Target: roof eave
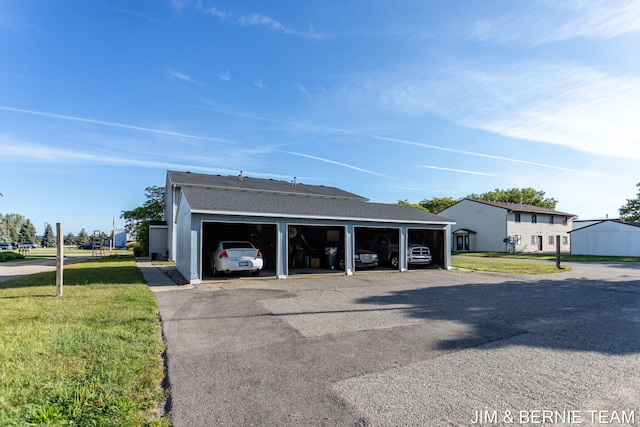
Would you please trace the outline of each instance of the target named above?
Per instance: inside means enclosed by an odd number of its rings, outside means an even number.
[[[428,225],[453,225],[456,221],[440,221],[418,220],[401,220],[389,219],[367,218],[343,216],[325,216],[313,215],[260,212],[234,211],[207,210],[205,209],[196,209],[191,211],[192,214],[213,215],[239,216],[250,217],[284,218],[293,219],[325,220],[338,221],[358,221],[367,222],[390,223],[403,224],[410,223]]]

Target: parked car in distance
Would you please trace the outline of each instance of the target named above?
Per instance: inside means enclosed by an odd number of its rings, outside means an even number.
[[[93,243],[91,241],[83,244],[78,245],[77,248],[80,249],[92,249],[93,247]]]
[[[368,250],[360,248],[356,248],[354,257],[355,265],[355,269],[374,269],[378,264],[378,256],[375,252]],[[339,263],[340,269],[345,270],[345,262],[344,251],[340,249],[339,254]]]
[[[12,250],[13,248],[12,244],[10,243],[4,242],[0,242],[0,250]]]
[[[18,247],[18,249],[23,248],[36,248],[38,247],[36,243],[31,241],[27,241],[29,242],[24,242],[19,244]]]
[[[377,234],[372,243],[372,248],[378,255],[379,259],[394,268],[398,268],[400,264],[399,261],[399,246],[397,237],[384,234]],[[429,247],[420,244],[410,243],[407,248],[407,262],[409,266],[423,266],[431,264],[432,258]]]
[[[219,241],[217,247],[211,257],[211,268],[214,276],[219,276],[223,273],[238,272],[250,272],[254,275],[259,275],[263,267],[263,256],[260,250],[248,241]]]

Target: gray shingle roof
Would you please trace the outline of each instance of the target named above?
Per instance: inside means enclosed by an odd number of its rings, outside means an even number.
[[[291,194],[241,191],[197,186],[186,186],[181,189],[193,213],[280,217],[287,217],[313,219],[354,220],[396,223],[446,224],[455,222],[407,205],[365,202],[359,199],[346,199],[306,196],[299,194]]]
[[[294,186],[291,182],[269,179],[262,179],[243,176],[242,180],[237,176],[230,176],[212,175],[184,172],[168,171],[167,174],[171,183],[180,187],[191,186],[200,186],[212,188],[223,188],[244,191],[294,194],[327,198],[352,199],[362,201],[368,201],[363,197],[334,187],[330,187],[319,185],[311,185],[298,183]]]
[[[473,199],[464,199],[471,201],[505,209],[515,212],[528,213],[542,214],[564,216],[573,217],[577,215],[573,214],[544,208],[530,205],[514,203],[500,202],[489,201]]]

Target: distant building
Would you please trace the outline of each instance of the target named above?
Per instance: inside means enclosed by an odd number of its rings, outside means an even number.
[[[114,229],[113,232],[113,246],[117,248],[127,247],[126,246],[129,241],[131,241],[130,235],[127,233],[125,229]]]
[[[581,255],[622,256],[640,256],[640,223],[636,222],[627,222],[616,219],[606,219],[604,220],[575,221],[571,235],[572,242],[571,247],[571,253]]]
[[[481,200],[465,199],[439,213],[439,214],[456,222],[452,232],[452,247],[454,251],[509,252],[523,253],[552,252],[556,251],[556,239],[560,238],[560,246],[561,252],[570,253],[570,232],[572,228],[573,214],[527,205],[513,203],[495,202]]]

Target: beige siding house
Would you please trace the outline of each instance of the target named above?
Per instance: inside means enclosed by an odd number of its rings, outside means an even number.
[[[457,223],[452,232],[452,247],[454,251],[511,252],[554,252],[556,248],[556,242],[559,238],[561,252],[570,252],[570,232],[572,228],[573,214],[532,206],[518,204],[467,199],[466,198],[438,214],[453,220]]]

